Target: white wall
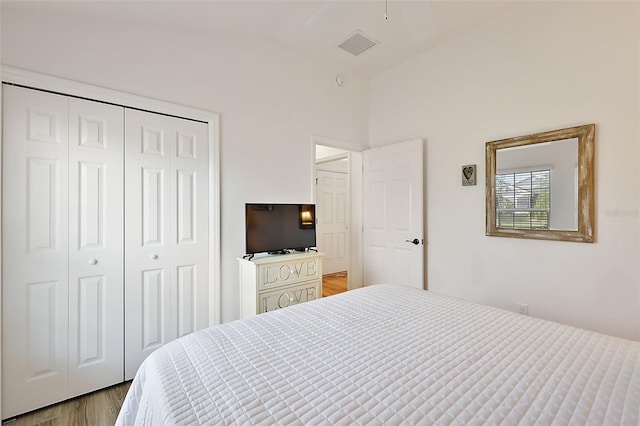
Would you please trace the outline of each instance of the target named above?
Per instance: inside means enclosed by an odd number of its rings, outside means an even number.
[[[244,202],[312,202],[313,156],[312,135],[325,135],[361,146],[368,145],[368,79],[358,75],[345,75],[346,84],[339,88],[335,83],[336,68],[316,62],[302,52],[268,40],[222,36],[213,38],[165,28],[117,25],[32,13],[27,15],[6,9],[2,11],[1,34],[1,62],[7,65],[221,113],[221,201],[222,321],[239,318],[237,257],[244,255]]]
[[[426,137],[428,280],[430,290],[515,310],[515,302],[529,303],[531,314],[640,340],[640,182],[639,165],[640,9],[636,2],[540,2],[534,6],[520,2],[518,11],[482,26],[374,79],[370,88],[364,76],[348,75],[344,87],[335,86],[336,69],[313,61],[303,53],[266,40],[220,36],[213,39],[164,28],[111,25],[39,14],[25,15],[2,10],[0,63],[221,113],[222,277],[222,314],[224,322],[238,316],[238,286],[236,258],[244,253],[244,201],[309,202],[312,196],[313,133],[365,146]],[[597,124],[597,243],[587,244],[484,237],[484,142],[591,122]],[[460,187],[460,165],[478,164],[478,186]],[[533,258],[538,266],[529,269],[526,258]],[[524,268],[529,274],[515,276]]]
[[[372,146],[419,137],[426,137],[427,196],[428,286],[431,291],[515,310],[517,302],[527,303],[532,315],[640,340],[640,172],[640,78],[640,4],[636,2],[539,2],[535,4],[519,3],[515,11],[485,24],[372,80],[370,98],[370,136]],[[597,242],[593,244],[512,239],[485,236],[484,142],[588,123],[596,123],[596,166]],[[478,164],[478,186],[462,188],[459,177],[461,165]]]

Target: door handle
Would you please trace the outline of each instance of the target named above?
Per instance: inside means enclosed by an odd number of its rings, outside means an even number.
[[[421,242],[416,238],[412,239],[414,240],[404,240],[407,242],[411,243],[415,245],[417,245]]]

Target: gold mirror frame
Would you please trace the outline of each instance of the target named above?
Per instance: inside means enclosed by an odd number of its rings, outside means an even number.
[[[488,142],[486,144],[486,236],[493,236],[548,240],[582,242],[592,243],[595,239],[594,159],[595,149],[595,123],[574,127]],[[500,149],[524,146],[567,139],[578,138],[578,230],[537,230],[500,228],[496,226],[496,151]]]

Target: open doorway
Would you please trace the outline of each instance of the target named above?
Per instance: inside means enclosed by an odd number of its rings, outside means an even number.
[[[349,208],[350,204],[349,177],[349,155],[348,151],[321,145],[316,145],[316,189],[317,245],[320,252],[324,253],[323,262],[323,280],[322,293],[323,297],[348,291],[349,247]]]
[[[318,250],[323,253],[323,297],[343,292],[361,286],[361,236],[357,231],[361,226],[361,153],[322,144],[315,142],[315,192],[317,224],[317,242]]]

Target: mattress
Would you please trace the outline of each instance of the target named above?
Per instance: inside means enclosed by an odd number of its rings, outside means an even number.
[[[443,424],[640,425],[640,343],[405,287],[376,285],[198,331],[167,344],[149,356],[137,372],[117,419],[119,425],[205,424],[280,425],[350,424]]]

